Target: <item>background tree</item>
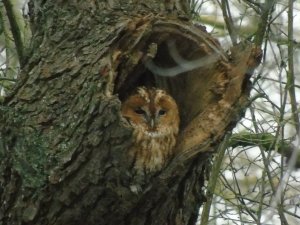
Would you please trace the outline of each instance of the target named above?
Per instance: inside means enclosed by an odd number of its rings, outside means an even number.
[[[207,204],[203,211],[202,223],[206,225],[214,184],[209,183],[205,199],[202,192],[207,173],[212,169],[206,165],[208,156],[218,149],[218,158],[222,159],[224,150],[230,146],[260,146],[263,151],[274,148],[285,154],[290,154],[292,147],[269,133],[264,136],[252,136],[253,131],[232,137],[227,136],[223,144],[219,145],[226,132],[231,129],[243,114],[244,109],[254,103],[247,101],[250,88],[249,78],[258,62],[261,51],[249,44],[237,45],[240,40],[248,39],[260,46],[264,40],[264,34],[269,32],[276,5],[273,0],[264,5],[246,1],[240,4],[259,17],[259,25],[254,28],[254,35],[249,34],[245,37],[237,31],[231,9],[235,6],[226,1],[217,2],[222,10],[233,46],[229,52],[225,52],[213,37],[208,34],[202,26],[194,25],[192,19],[197,19],[186,1],[173,1],[159,2],[155,1],[127,3],[115,1],[80,1],[74,2],[52,1],[30,1],[30,23],[32,36],[29,48],[25,52],[17,37],[18,32],[12,32],[22,69],[15,87],[4,100],[1,109],[1,159],[1,223],[7,224],[118,224],[196,224],[199,208],[206,198]],[[126,150],[130,144],[131,130],[120,120],[120,102],[135,86],[150,84],[167,89],[177,99],[181,112],[181,132],[177,148],[178,154],[165,170],[141,184],[142,190],[136,194],[130,189],[133,179],[126,166]],[[239,220],[250,216],[257,223],[261,222],[265,203],[261,197],[259,209],[254,213],[242,203],[247,197],[228,188],[228,177],[221,176],[227,188],[239,202],[226,200],[234,211],[239,213]],[[218,177],[219,166],[216,162],[210,177]],[[208,2],[190,2],[202,10]],[[10,1],[3,1],[9,19]],[[284,211],[279,203],[278,208],[281,218],[285,222]],[[13,20],[11,16],[10,25],[13,31]],[[270,154],[264,162],[267,167]],[[254,79],[254,84],[258,84],[259,79]],[[259,99],[259,95],[250,100]],[[230,166],[234,166],[231,159]]]

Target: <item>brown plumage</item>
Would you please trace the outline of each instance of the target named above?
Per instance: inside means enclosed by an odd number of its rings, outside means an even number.
[[[122,105],[122,115],[126,118],[133,128],[133,143],[128,152],[129,158],[134,169],[139,173],[143,173],[156,172],[162,169],[172,156],[179,128],[179,114],[177,105],[174,99],[163,90],[154,88],[139,87],[135,94],[131,95]]]

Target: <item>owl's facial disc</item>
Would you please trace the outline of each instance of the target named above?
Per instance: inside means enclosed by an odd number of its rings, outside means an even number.
[[[156,132],[157,130],[157,126],[159,122],[161,117],[165,116],[167,111],[163,109],[160,109],[156,111],[152,111],[146,106],[142,106],[137,108],[133,111],[135,112],[137,116],[141,117],[147,124],[149,128],[149,132]]]
[[[159,89],[151,88],[139,87],[136,94],[131,95],[122,105],[122,113],[123,117],[127,118],[130,123],[137,129],[141,131],[148,136],[155,137],[160,137],[168,135],[172,132],[177,134],[179,121],[177,105],[173,98],[164,91]]]
[[[147,130],[150,132],[157,132],[157,125],[159,124],[161,117],[163,117],[166,115],[167,111],[167,110],[160,108],[162,109],[156,110],[152,110],[147,106],[143,106],[135,109],[134,112],[144,120],[147,124],[149,129]]]
[[[154,114],[153,116],[149,109],[145,106],[141,106],[143,107],[139,107],[134,110],[134,111],[137,115],[138,116],[142,118],[145,122],[146,124],[147,122],[148,127],[150,127],[149,131],[154,131],[156,127],[156,122],[157,122]]]

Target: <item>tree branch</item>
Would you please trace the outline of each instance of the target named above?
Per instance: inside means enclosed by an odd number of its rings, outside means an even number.
[[[290,158],[293,152],[295,147],[287,141],[285,140],[279,140],[277,144],[276,141],[276,137],[273,135],[269,133],[255,133],[241,132],[243,133],[233,134],[231,137],[229,141],[228,146],[234,148],[239,146],[243,147],[258,146],[262,147],[265,151],[269,151],[274,150],[277,146],[278,150],[278,154],[279,153],[283,156]],[[296,165],[297,168],[300,168],[300,157],[298,157]]]
[[[294,72],[294,62],[293,64],[294,57],[294,53],[293,55],[294,50],[293,29],[293,0],[290,0],[288,6],[289,4],[288,13],[288,41],[289,39],[288,48],[288,69],[287,80],[288,86],[287,86],[291,102],[292,111],[294,123],[297,134],[299,134],[300,130],[299,121],[299,117],[297,107],[297,103],[295,91],[295,86],[294,79],[295,81]]]
[[[259,26],[256,33],[254,42],[257,46],[261,46],[263,42],[266,31],[268,30],[267,27],[269,24],[269,20],[270,14],[272,11],[274,7],[274,5],[276,1],[274,0],[267,0],[266,3],[262,4],[262,11],[261,20],[259,24]]]
[[[15,82],[18,80],[16,79],[4,77],[0,77],[0,81],[8,81]]]
[[[233,44],[234,45],[238,44],[237,43],[237,35],[235,30],[236,30],[233,23],[231,15],[229,6],[228,5],[228,1],[226,0],[222,0],[221,3],[221,7],[223,14],[224,20],[226,24],[229,34],[230,37]]]
[[[10,0],[5,0],[1,1],[3,2],[6,12],[10,25],[16,48],[18,57],[21,66],[21,68],[24,62],[24,46],[21,35],[20,28],[17,22],[16,17],[14,13],[13,6]]]

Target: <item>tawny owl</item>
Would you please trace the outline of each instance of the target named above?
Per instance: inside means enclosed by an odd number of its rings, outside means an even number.
[[[154,88],[138,87],[136,93],[130,96],[122,105],[122,115],[126,118],[133,128],[133,143],[128,152],[133,168],[139,173],[149,173],[156,172],[162,169],[172,156],[174,152],[174,148],[179,128],[179,114],[177,105],[174,99],[163,90]]]

